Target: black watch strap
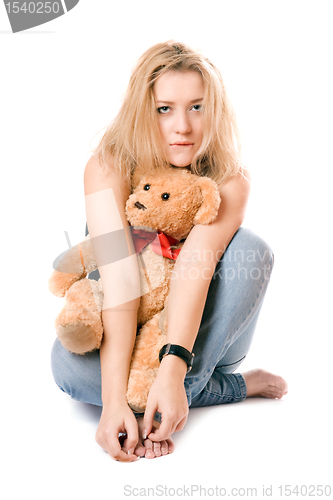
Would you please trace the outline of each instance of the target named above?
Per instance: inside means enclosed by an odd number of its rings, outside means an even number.
[[[193,363],[194,354],[190,352],[185,348],[181,346],[168,343],[170,344],[165,344],[161,349],[159,353],[159,361],[161,362],[164,357],[170,354],[173,355],[177,356],[184,360],[186,362],[188,369],[187,368],[187,373],[192,369]]]

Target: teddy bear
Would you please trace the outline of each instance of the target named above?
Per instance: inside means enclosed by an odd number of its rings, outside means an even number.
[[[216,219],[220,203],[220,197],[217,185],[211,178],[194,175],[189,170],[177,168],[169,168],[164,171],[154,172],[138,176],[132,185],[132,193],[127,200],[125,210],[129,225],[124,231],[130,231],[133,244],[137,255],[140,280],[141,294],[137,317],[137,334],[131,360],[127,393],[128,404],[135,411],[144,412],[150,388],[156,376],[159,364],[159,351],[166,342],[167,320],[167,302],[169,291],[171,274],[177,257],[190,230],[197,224],[209,224]],[[101,279],[97,281],[85,277],[91,272],[97,269],[96,256],[103,245],[103,240],[98,242],[88,235],[84,240],[61,256],[49,280],[49,289],[56,296],[65,297],[65,303],[55,322],[56,332],[63,346],[73,353],[82,354],[99,348],[103,337],[102,310],[103,306],[103,291]]]

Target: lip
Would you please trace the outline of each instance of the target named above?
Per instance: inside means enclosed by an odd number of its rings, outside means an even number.
[[[193,144],[195,143],[191,143],[187,141],[180,141],[176,142],[172,144],[169,145],[174,148],[181,147],[187,147],[195,145]]]

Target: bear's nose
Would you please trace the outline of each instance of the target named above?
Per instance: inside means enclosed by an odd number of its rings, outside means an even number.
[[[144,206],[144,205],[137,201],[134,205],[139,209],[141,209],[145,210],[147,207]]]

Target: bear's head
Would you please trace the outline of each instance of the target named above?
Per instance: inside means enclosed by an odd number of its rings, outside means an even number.
[[[188,170],[169,169],[158,173],[151,173],[142,176],[136,187],[126,203],[126,214],[131,226],[150,229],[156,231],[160,231],[178,240],[185,238],[189,233],[193,226],[197,224],[209,224],[216,219],[220,202],[220,197],[217,185],[212,179],[191,174]]]

